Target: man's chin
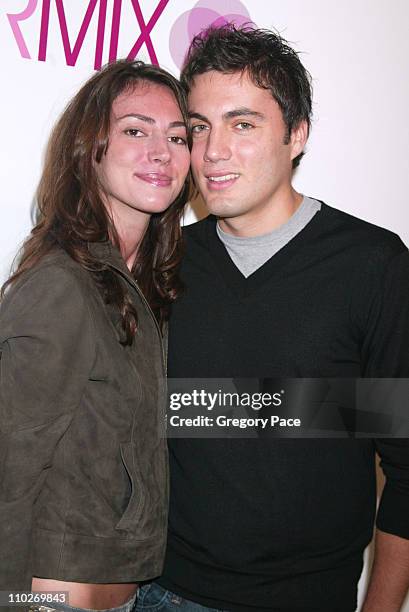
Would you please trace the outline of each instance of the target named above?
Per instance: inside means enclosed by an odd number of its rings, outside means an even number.
[[[216,216],[229,218],[237,216],[237,205],[234,198],[222,197],[220,195],[216,196],[211,193],[207,192],[201,194],[205,205],[209,213]]]

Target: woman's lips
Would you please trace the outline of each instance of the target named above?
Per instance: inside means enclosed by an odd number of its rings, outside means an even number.
[[[137,178],[152,185],[159,187],[165,187],[169,186],[172,182],[172,178],[167,175],[160,174],[154,173],[148,173],[144,174],[136,174]]]

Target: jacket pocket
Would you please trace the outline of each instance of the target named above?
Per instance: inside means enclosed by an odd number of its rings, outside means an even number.
[[[131,532],[131,535],[137,535],[137,527],[143,511],[144,499],[143,483],[135,464],[133,447],[132,443],[120,443],[120,452],[123,465],[128,475],[131,486],[131,494],[127,505],[121,518],[114,528],[117,530],[125,530]]]

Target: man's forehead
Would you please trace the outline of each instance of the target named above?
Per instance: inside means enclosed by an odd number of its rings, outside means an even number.
[[[189,95],[194,95],[196,92],[204,87],[211,89],[218,89],[223,82],[224,87],[229,86],[242,86],[247,84],[256,87],[246,71],[239,71],[231,73],[227,73],[214,70],[211,70],[195,76],[191,85]]]
[[[196,76],[191,86],[188,98],[189,109],[190,113],[198,113],[205,115],[210,112],[228,118],[241,114],[255,114],[264,115],[268,108],[277,105],[269,90],[257,86],[246,73],[241,72],[231,73],[223,73],[216,71],[210,71]],[[243,109],[244,113],[239,113],[239,109]]]

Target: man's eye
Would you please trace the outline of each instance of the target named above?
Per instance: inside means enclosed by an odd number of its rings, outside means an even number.
[[[136,128],[130,128],[125,130],[124,129],[124,133],[132,137],[140,137],[144,135],[144,133],[140,130]]]
[[[207,130],[208,128],[209,127],[203,124],[196,124],[198,125],[193,125],[191,129],[193,134],[194,135],[198,135]]]
[[[171,136],[170,138],[169,136],[169,141],[175,144],[182,145],[186,145],[187,143],[186,139],[182,137],[178,136]]]
[[[240,130],[248,130],[253,128],[254,126],[251,124],[247,122],[241,122],[237,124],[236,123],[236,127]]]

